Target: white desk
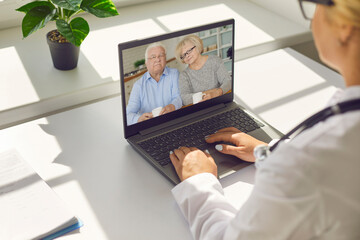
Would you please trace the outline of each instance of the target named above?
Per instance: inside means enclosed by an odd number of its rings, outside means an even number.
[[[103,101],[5,129],[0,130],[0,152],[14,147],[68,205],[77,216],[82,219],[85,225],[77,232],[64,236],[63,239],[172,239],[192,239],[188,227],[174,201],[170,191],[173,186],[133,150],[123,138],[120,97],[115,97]],[[289,49],[285,49],[237,62],[235,66],[236,98],[257,112],[267,121],[281,130],[286,131],[308,115],[320,108],[335,89],[334,85],[342,86],[340,76],[319,64],[304,57]],[[253,165],[221,180],[227,197],[236,207],[240,207],[250,193],[255,171]]]
[[[308,28],[289,20],[246,0],[226,0],[221,2],[214,0],[189,0],[175,1],[154,2],[134,6],[119,8],[119,16],[103,19],[99,19],[89,15],[84,16],[89,22],[91,30],[81,47],[78,67],[70,71],[59,71],[53,67],[45,36],[47,32],[56,27],[51,23],[22,41],[21,27],[0,30],[0,129],[11,125],[30,120],[82,104],[113,96],[119,95],[120,89],[118,88],[119,74],[117,47],[118,43],[135,39],[142,38],[225,19],[234,18],[236,22],[235,48],[237,49],[235,56],[237,60],[242,59],[262,53],[312,40],[311,34]]]

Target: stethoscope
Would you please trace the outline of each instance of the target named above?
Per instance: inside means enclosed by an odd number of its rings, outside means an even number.
[[[272,152],[277,148],[280,143],[288,139],[292,136],[295,137],[307,129],[311,128],[311,127],[320,122],[325,120],[329,117],[355,110],[360,110],[360,99],[351,100],[342,102],[328,107],[311,116],[279,139],[275,144],[271,146],[263,145],[258,146],[254,149],[254,153],[256,160],[256,166],[259,166],[269,155]]]

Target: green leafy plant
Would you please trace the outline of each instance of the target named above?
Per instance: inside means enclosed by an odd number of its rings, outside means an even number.
[[[88,34],[90,30],[89,26],[86,20],[81,17],[73,17],[82,12],[88,12],[100,18],[104,18],[118,15],[117,9],[111,0],[49,0],[47,1],[37,1],[31,2],[15,10],[17,11],[25,13],[22,23],[22,29],[23,37],[25,38],[31,34],[44,27],[49,21],[56,21],[56,27],[60,34],[70,42],[79,47]]]
[[[138,60],[134,62],[134,67],[136,68],[140,66],[145,64],[145,59],[140,59],[142,60]]]

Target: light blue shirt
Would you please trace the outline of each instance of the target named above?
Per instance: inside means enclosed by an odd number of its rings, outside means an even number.
[[[127,116],[127,124],[129,125],[137,123],[138,119],[143,113],[147,113],[158,107],[165,107],[166,105],[173,104],[177,110],[182,107],[182,103],[180,95],[178,81],[179,73],[177,69],[165,67],[165,68],[159,82],[152,78],[149,72],[146,72],[140,79],[136,81],[132,89],[129,100],[126,110]]]

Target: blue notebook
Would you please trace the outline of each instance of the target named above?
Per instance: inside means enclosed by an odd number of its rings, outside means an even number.
[[[51,240],[58,237],[75,230],[78,229],[83,226],[83,222],[80,220],[78,220],[78,222],[61,230],[59,230],[59,231],[49,235],[49,236],[44,237],[43,240]]]

